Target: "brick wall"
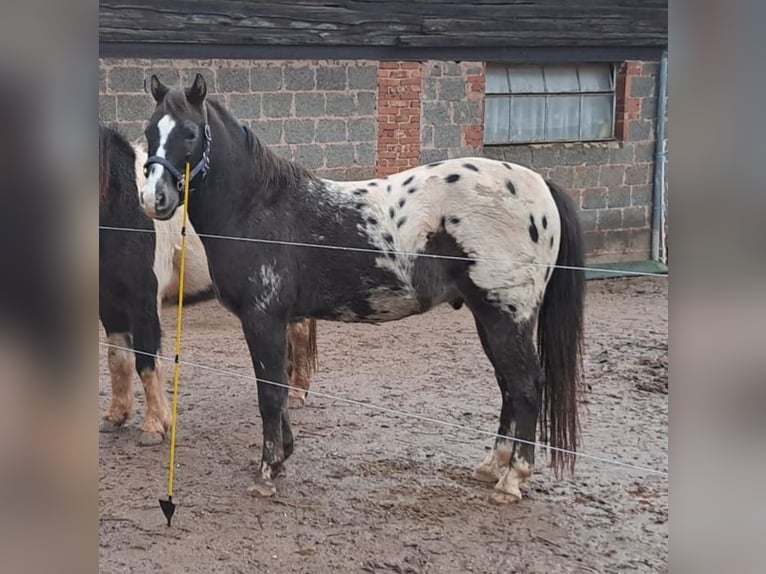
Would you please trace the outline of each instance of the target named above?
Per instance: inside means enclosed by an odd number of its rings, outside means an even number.
[[[600,143],[490,146],[484,147],[484,153],[489,157],[511,161],[531,167],[566,188],[580,207],[580,214],[585,234],[589,262],[596,263],[647,259],[650,252],[650,239],[656,99],[655,95],[658,66],[656,62],[628,62],[619,70],[617,88],[616,141]]]
[[[378,114],[377,175],[384,176],[416,166],[420,164],[421,131],[421,100],[422,72],[420,63],[406,62],[380,62],[378,74]]]
[[[189,84],[198,71],[206,77],[210,95],[223,101],[226,106],[276,152],[298,162],[322,176],[349,179],[372,177],[375,172],[377,137],[377,98],[378,62],[360,61],[294,61],[188,60],[116,60],[100,59],[99,64],[100,120],[116,124],[133,142],[143,138],[144,123],[151,114],[155,102],[143,87],[154,72],[168,85]]]
[[[484,92],[485,76],[484,64],[477,62],[449,62],[429,61],[423,63],[422,126],[422,140],[421,161],[425,163],[450,158],[481,154],[483,145]]]

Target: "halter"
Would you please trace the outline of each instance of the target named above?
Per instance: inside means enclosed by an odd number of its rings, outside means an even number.
[[[206,120],[203,131],[204,135],[204,145],[201,159],[192,169],[190,173],[190,185],[200,173],[203,180],[206,176],[210,167],[210,153],[212,138],[212,134],[209,124]],[[144,168],[148,169],[150,165],[157,164],[161,165],[169,171],[176,183],[177,191],[183,192],[185,183],[184,178],[184,174],[166,159],[158,156],[152,156],[144,163]],[[184,199],[182,194],[178,206],[183,205]]]

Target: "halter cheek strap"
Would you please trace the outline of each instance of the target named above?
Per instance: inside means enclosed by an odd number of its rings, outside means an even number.
[[[203,180],[209,171],[210,163],[210,152],[212,136],[210,127],[206,120],[203,131],[204,135],[204,145],[201,159],[192,169],[190,173],[190,185],[199,174]],[[147,159],[144,165],[145,170],[154,164],[159,164],[169,171],[174,181],[179,192],[183,191],[185,183],[184,178],[184,174],[166,159],[155,155]],[[183,203],[184,199],[182,195],[178,205]]]

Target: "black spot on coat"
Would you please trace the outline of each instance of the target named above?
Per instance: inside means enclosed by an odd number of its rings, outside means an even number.
[[[512,195],[516,195],[518,193],[517,192],[513,183],[509,180],[506,181],[506,186],[508,190]]]
[[[460,223],[460,219],[457,217],[452,216],[449,220],[451,224],[456,225]]]
[[[393,236],[389,233],[385,233],[383,236],[384,241],[385,241],[390,244],[393,243]]]
[[[464,168],[477,172],[479,171],[479,168],[476,166],[470,163],[466,163],[462,165]]]
[[[402,208],[405,204],[406,203],[404,198],[401,198],[398,203],[399,207]]]
[[[387,187],[386,191],[389,193],[390,193],[392,188],[390,184]]]
[[[408,190],[409,195],[410,194],[414,194],[415,193],[417,189],[414,187],[413,187]]]
[[[508,170],[512,170],[513,169],[511,165],[509,163],[505,162],[503,162],[504,168],[505,166]]]
[[[371,225],[377,225],[378,223],[377,219],[373,217],[368,217],[367,219],[367,223],[369,223]]]
[[[460,178],[460,174],[449,174],[444,180],[448,183],[453,183],[457,182]]]
[[[367,190],[365,189],[358,189],[353,192],[353,193],[355,196],[359,196],[363,195],[367,193]]]
[[[533,242],[537,243],[539,238],[539,233],[536,225],[534,221],[534,216],[530,214],[530,220],[529,233],[531,238]]]
[[[414,179],[414,175],[412,175],[404,181],[402,185],[405,186],[409,185]]]
[[[389,207],[389,217],[393,219],[395,215],[395,211],[394,207]]]
[[[440,162],[434,162],[426,165],[427,168],[431,168],[436,167],[442,164],[444,162],[438,161]]]
[[[399,219],[396,224],[397,228],[399,228],[405,223],[407,218],[405,217],[403,217]]]
[[[543,229],[547,229],[547,217],[544,215],[542,218],[542,223]]]

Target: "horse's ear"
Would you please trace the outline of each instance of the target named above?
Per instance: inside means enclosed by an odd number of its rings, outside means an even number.
[[[186,89],[186,97],[188,102],[193,105],[200,106],[206,97],[207,89],[205,79],[201,74],[197,73],[191,87]]]
[[[169,90],[168,87],[163,84],[156,75],[152,74],[150,81],[150,91],[153,97],[158,104],[165,98],[165,96]]]

